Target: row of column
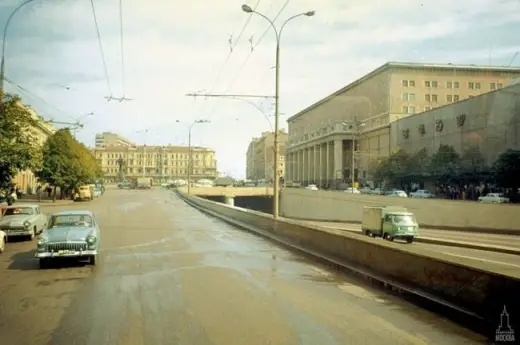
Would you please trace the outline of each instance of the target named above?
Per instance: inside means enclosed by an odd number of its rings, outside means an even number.
[[[337,139],[331,141],[303,147],[287,153],[286,158],[286,172],[285,177],[286,181],[296,182],[321,185],[331,183],[329,182],[343,179],[344,164],[343,159],[343,140]]]

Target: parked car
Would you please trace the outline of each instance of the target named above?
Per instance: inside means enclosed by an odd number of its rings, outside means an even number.
[[[410,197],[413,198],[433,198],[436,196],[427,190],[418,190],[414,192],[412,192],[410,193]]]
[[[314,184],[309,184],[309,185],[305,187],[305,189],[310,190],[316,191],[319,190],[317,186]]]
[[[5,246],[7,242],[7,236],[5,232],[0,230],[0,254],[4,252],[5,250]]]
[[[361,192],[356,188],[355,188],[350,187],[345,189],[345,193],[356,194],[361,194]]]
[[[17,204],[8,207],[5,209],[3,217],[0,221],[0,230],[2,230],[9,236],[22,236],[27,237],[32,240],[37,235],[42,233],[47,226],[47,216],[41,212],[39,205],[29,204]]]
[[[387,195],[393,197],[404,197],[404,198],[408,197],[408,196],[405,191],[401,190],[392,190],[388,192]]]
[[[88,260],[90,265],[96,265],[100,242],[100,229],[92,211],[69,210],[55,213],[50,216],[48,229],[39,237],[37,244],[37,252],[35,256],[39,259],[40,268],[44,268],[48,266],[49,261],[57,258],[72,257],[82,260]]]
[[[506,197],[504,197],[502,193],[489,193],[485,196],[483,196],[478,198],[478,202],[483,203],[509,203],[510,199]]]

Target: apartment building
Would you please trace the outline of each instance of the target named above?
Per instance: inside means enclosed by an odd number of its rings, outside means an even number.
[[[246,178],[252,180],[259,180],[263,179],[271,181],[274,179],[274,132],[263,132],[261,137],[253,138],[248,147],[246,158]],[[288,136],[285,131],[281,130],[279,133],[279,152],[278,169],[281,177],[283,177],[285,172],[285,144]]]
[[[95,148],[103,148],[111,146],[122,147],[131,147],[137,145],[133,142],[117,134],[109,132],[104,132],[96,134],[95,141]]]
[[[370,165],[378,159],[389,155],[392,149],[390,125],[397,120],[419,113],[459,102],[486,93],[501,89],[520,76],[520,68],[514,67],[390,62],[383,65],[331,95],[301,111],[288,119],[288,138],[286,152],[287,181],[334,186],[341,182],[349,182],[353,174],[356,181],[368,178]]]
[[[36,126],[29,129],[36,140],[35,144],[39,146],[43,146],[48,138],[55,133],[57,129],[53,125],[46,121],[34,111],[34,110],[20,102],[17,105],[29,112],[36,121]],[[34,193],[36,189],[37,185],[37,179],[33,171],[27,170],[18,173],[14,178],[12,182],[25,193],[30,194]]]
[[[119,146],[110,146],[94,149],[94,154],[101,166],[104,173],[105,179],[115,181],[119,179],[119,171],[120,165],[124,174],[127,178],[146,176],[152,178],[157,182],[165,182],[169,180],[182,179],[187,179],[188,175],[189,159],[189,148],[184,146],[173,146],[131,146],[127,147]],[[217,175],[217,164],[215,151],[208,148],[200,147],[192,147],[192,179],[215,179]]]

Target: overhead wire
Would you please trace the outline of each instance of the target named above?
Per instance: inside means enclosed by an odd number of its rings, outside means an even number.
[[[119,0],[119,6],[120,28],[120,37],[121,59],[121,80],[122,94],[124,98],[126,96],[125,85],[125,69],[124,48],[124,35],[123,14],[123,0]]]
[[[98,42],[102,59],[105,77],[106,80],[109,93],[109,97],[112,98],[113,94],[109,76],[107,64],[104,52],[101,36],[98,23],[97,18],[95,7],[94,0],[90,0],[92,11],[94,21],[97,35]]]
[[[238,36],[234,42],[231,34],[230,39],[230,50],[226,57],[224,62],[219,70],[217,74],[216,80],[214,82],[211,86],[211,88],[207,90],[207,93],[212,93],[215,88],[219,83],[225,69],[226,68],[235,49],[243,35],[252,17],[253,13],[251,13],[243,25]],[[255,10],[260,5],[261,0],[257,0],[257,1],[253,8]]]
[[[66,116],[71,119],[74,119],[67,112],[52,104],[42,97],[31,91],[25,87],[4,76],[4,80],[10,84],[15,87],[23,93],[28,97],[40,103],[38,107],[42,109],[45,114],[52,118],[52,112],[44,108],[51,108],[54,112],[59,113]]]
[[[229,90],[236,82],[239,76],[249,60],[253,53],[256,48],[271,29],[272,29],[270,23],[264,31],[255,45],[253,45],[251,50],[234,76],[231,81],[226,88],[223,94],[227,94]],[[275,22],[289,4],[290,0],[286,0],[282,7],[275,16],[272,21]],[[210,114],[209,118],[211,118],[218,109],[218,104],[213,109],[213,110]]]

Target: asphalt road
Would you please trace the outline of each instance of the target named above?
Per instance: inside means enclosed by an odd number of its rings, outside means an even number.
[[[411,244],[425,252],[434,253],[442,252],[455,258],[459,257],[474,260],[477,262],[495,264],[520,269],[520,257],[517,255],[500,253],[491,251],[472,249],[415,242]],[[497,235],[474,233],[464,233],[455,231],[433,230],[421,229],[419,237],[424,237],[437,238],[443,240],[449,240],[487,245],[506,247],[520,249],[520,236],[515,236]],[[362,233],[360,224],[325,222],[308,221],[307,223],[316,225],[327,228],[340,229]]]
[[[349,344],[485,344],[483,337],[389,294],[372,288],[358,280],[316,264],[303,257],[201,213],[185,204],[168,190],[156,189],[148,191],[110,190],[99,200],[62,207],[50,207],[46,210],[55,211],[65,208],[89,209],[95,212],[102,227],[101,255],[95,268],[72,262],[41,271],[33,257],[35,242],[9,243],[6,252],[0,256],[0,343],[18,345],[125,344],[247,345],[266,344],[338,345]]]

